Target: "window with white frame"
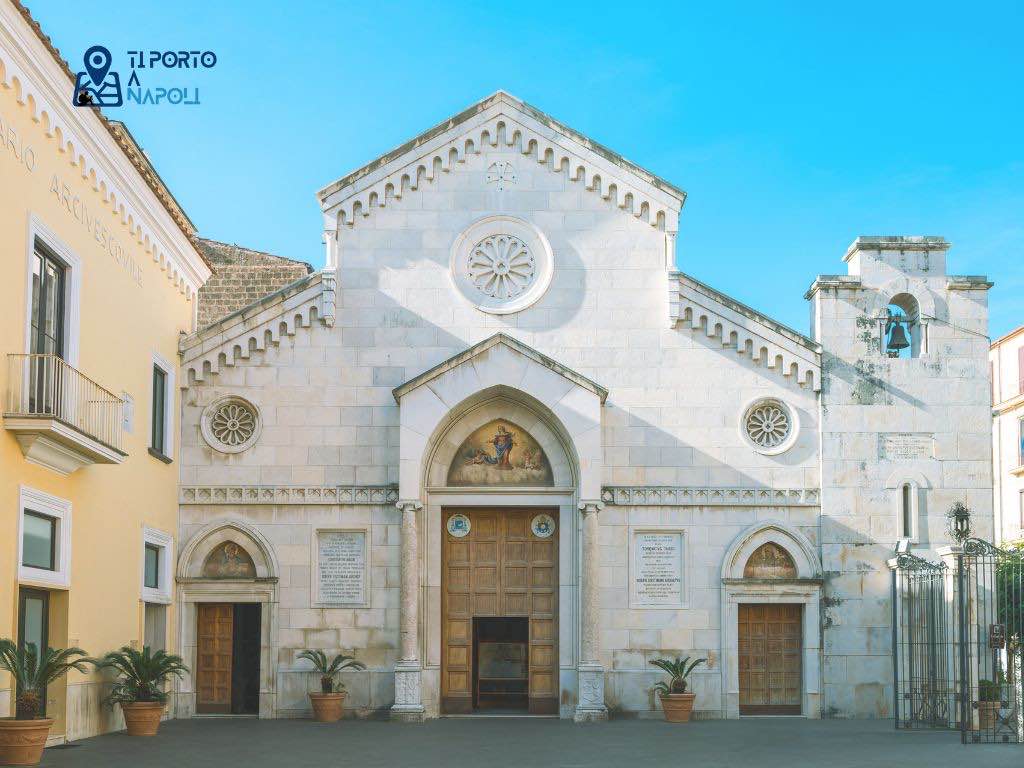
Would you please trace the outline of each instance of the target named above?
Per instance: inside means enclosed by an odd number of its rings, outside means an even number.
[[[26,486],[21,486],[19,494],[18,581],[54,587],[68,587],[70,583],[71,529],[71,502]]]
[[[80,299],[82,270],[82,260],[36,216],[31,215],[29,222],[27,286],[25,351],[30,354],[54,355],[73,365],[78,365]]]
[[[172,588],[172,549],[173,539],[171,535],[156,529],[144,528],[142,546],[142,581],[141,592],[143,601],[147,603],[167,604],[171,602]]]
[[[174,375],[172,366],[162,357],[154,353],[152,361],[151,411],[150,429],[151,433],[150,446],[150,453],[159,459],[168,463],[172,460],[174,427]]]

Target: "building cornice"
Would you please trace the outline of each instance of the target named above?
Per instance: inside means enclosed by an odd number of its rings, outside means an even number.
[[[752,361],[792,379],[800,385],[818,391],[821,385],[820,345],[799,333],[681,272],[670,272],[669,278],[670,327],[684,327],[704,334],[710,339],[718,339],[723,347],[731,349],[738,355],[745,355]]]
[[[570,180],[614,203],[625,212],[654,227],[673,232],[678,229],[678,215],[685,201],[685,192],[529,105],[502,91],[498,92],[421,134],[412,140],[320,190],[317,194],[325,216],[336,217],[338,225],[351,227],[378,208],[386,207],[427,182],[433,182],[440,173],[450,172],[470,156],[478,154],[487,146],[514,150],[555,172],[567,172]]]
[[[336,313],[336,280],[334,271],[328,270],[314,273],[292,283],[223,318],[191,335],[180,337],[179,350],[182,360],[182,375],[180,379],[182,388],[219,374],[222,367],[231,367],[241,360],[247,360],[253,352],[264,352],[269,346],[279,344],[283,337],[291,337],[301,328],[307,328],[317,322],[326,327],[333,327]]]
[[[836,275],[819,275],[804,294],[805,300],[811,300],[816,292],[820,290],[859,290],[862,286],[860,276]]]
[[[212,271],[197,246],[193,226],[125,130],[106,119],[98,109],[74,107],[71,103],[74,75],[57,50],[18,0],[0,4],[0,88],[12,90],[17,104],[28,110],[31,120],[40,125],[46,137],[55,141],[55,150],[66,155],[69,161],[129,230],[131,238],[144,248],[180,291],[191,300]]]
[[[787,489],[767,488],[640,486],[603,486],[600,499],[606,504],[617,506],[820,506],[820,488],[791,488]]]
[[[947,279],[947,288],[950,290],[990,290],[995,285],[985,276],[971,276],[949,276]]]
[[[998,338],[991,343],[991,350],[1014,338],[1024,333],[1024,325],[1023,325]]]
[[[179,494],[179,503],[183,505],[320,505],[393,505],[399,502],[398,486],[296,486],[230,485],[182,485]],[[821,491],[817,488],[784,489],[764,488],[640,486],[603,486],[600,500],[593,500],[588,503],[618,506],[819,506]]]
[[[379,486],[308,486],[182,485],[179,492],[179,503],[183,505],[294,505],[298,504],[359,505],[376,505],[391,506],[398,501],[398,489],[397,485]]]
[[[595,395],[604,403],[608,394],[608,390],[588,378],[509,335],[499,332],[442,362],[393,389],[392,393],[395,401],[400,403],[402,397],[411,391],[427,383],[454,368],[482,354],[496,345],[501,344],[531,359]]]
[[[889,251],[910,252],[947,251],[951,245],[944,237],[938,236],[859,236],[851,243],[843,257],[843,262],[848,262],[857,251],[876,252]]]
[[[1014,397],[1003,401],[994,405],[992,409],[993,417],[997,417],[1019,409],[1024,408],[1024,392]]]

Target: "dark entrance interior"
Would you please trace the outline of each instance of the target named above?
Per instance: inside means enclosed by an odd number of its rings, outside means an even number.
[[[196,712],[202,714],[259,714],[259,694],[261,605],[257,603],[206,603],[198,605],[196,679],[197,691]]]
[[[512,711],[525,711],[529,709],[529,617],[474,617],[473,622],[473,667],[474,707],[478,709]]]
[[[258,714],[259,706],[259,666],[261,605],[257,603],[233,604],[234,633],[233,638],[231,713],[236,714]]]

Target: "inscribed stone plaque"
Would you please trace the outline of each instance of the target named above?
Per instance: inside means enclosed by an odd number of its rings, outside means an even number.
[[[633,587],[634,605],[648,607],[667,607],[683,605],[683,534],[679,532],[638,532],[634,534]]]
[[[318,602],[329,604],[365,604],[366,542],[366,531],[325,531],[318,534]]]
[[[933,457],[933,435],[925,433],[881,433],[879,437],[879,458],[897,461],[904,460],[929,459]]]

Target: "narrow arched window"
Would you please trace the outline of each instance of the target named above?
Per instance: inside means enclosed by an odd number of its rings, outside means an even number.
[[[889,358],[904,359],[917,358],[926,351],[927,342],[926,337],[927,326],[922,322],[919,303],[912,295],[904,293],[893,296],[886,309],[886,316],[883,322],[882,337],[882,350]]]
[[[901,487],[901,530],[900,534],[901,538],[913,538],[913,489],[910,483],[904,483]]]

